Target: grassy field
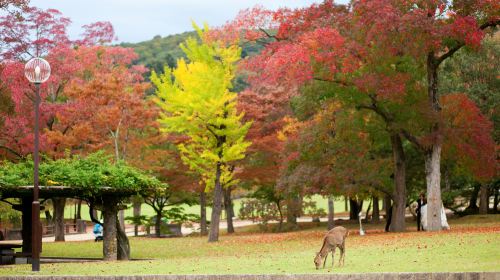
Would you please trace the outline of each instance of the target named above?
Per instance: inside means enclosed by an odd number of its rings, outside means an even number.
[[[303,230],[289,233],[248,233],[249,227],[232,236],[222,235],[220,243],[208,244],[205,237],[188,237],[172,239],[131,238],[132,257],[139,260],[128,262],[99,262],[83,265],[81,263],[43,264],[41,274],[54,275],[119,275],[142,274],[279,274],[298,273],[318,273],[381,272],[498,271],[500,267],[500,215],[468,217],[450,221],[452,230],[439,233],[422,232],[390,233],[382,233],[382,224],[368,226],[369,230],[367,236],[360,236],[354,231],[356,224],[345,224],[353,230],[346,242],[346,259],[345,266],[331,268],[331,258],[327,263],[327,269],[315,270],[313,263],[314,253],[319,250],[325,230],[321,227],[305,226]],[[43,256],[88,257],[102,257],[102,243],[86,242],[44,243]],[[0,275],[21,275],[30,274],[30,266],[24,265],[0,267]]]

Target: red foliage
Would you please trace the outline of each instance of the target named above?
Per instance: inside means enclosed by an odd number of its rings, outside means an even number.
[[[288,100],[292,92],[279,88],[273,89],[269,87],[262,86],[253,90],[247,90],[239,94],[238,99],[239,110],[245,112],[245,118],[254,121],[246,137],[253,143],[248,150],[249,154],[245,160],[243,169],[237,174],[238,178],[252,182],[274,185],[278,179],[283,160],[282,155],[285,145],[284,140],[279,138],[279,133],[286,124],[285,118],[289,113]]]
[[[491,122],[482,114],[476,104],[464,94],[450,94],[442,97],[441,101],[443,105],[443,116],[445,124],[445,132],[444,153],[445,157],[456,160],[461,166],[473,174],[475,178],[481,181],[485,181],[492,178],[497,175],[498,169],[498,163],[496,158],[495,143],[492,138],[493,126]]]
[[[66,148],[72,147],[60,139],[65,134],[78,133],[80,137],[93,135],[91,132],[94,128],[77,121],[92,119],[94,111],[85,109],[94,105],[91,100],[83,101],[70,95],[67,85],[90,84],[90,75],[104,79],[114,73],[123,85],[131,86],[136,91],[144,91],[144,85],[137,86],[132,83],[141,83],[145,67],[133,67],[129,69],[130,62],[138,56],[132,50],[118,47],[108,48],[93,47],[89,44],[109,42],[114,35],[112,26],[108,23],[97,23],[86,26],[85,38],[74,43],[69,40],[65,29],[71,21],[56,10],[50,9],[45,11],[35,8],[27,8],[20,18],[10,14],[0,18],[2,57],[6,59],[0,78],[8,87],[14,103],[14,114],[6,116],[4,129],[0,132],[0,144],[22,156],[32,152],[33,134],[33,109],[34,87],[24,78],[24,63],[16,61],[42,54],[51,65],[51,78],[41,86],[40,124],[41,128],[41,151],[50,151],[52,156],[61,156]],[[78,137],[70,141],[81,148],[83,139]],[[90,45],[76,48],[71,45],[78,43]],[[117,75],[118,71],[127,72],[126,76]],[[122,100],[120,95],[117,99]]]
[[[102,22],[96,22],[91,24],[85,25],[83,27],[85,31],[82,35],[83,39],[82,40],[78,40],[75,42],[79,45],[85,45],[89,46],[98,45],[102,45],[113,42],[113,41],[117,40],[114,33],[114,28],[110,22],[106,22],[100,21]]]
[[[215,36],[225,34],[224,38],[258,41],[265,46],[261,54],[245,59],[242,63],[242,68],[248,72],[251,85],[256,89],[261,85],[276,85],[285,89],[299,87],[313,80],[329,81],[341,86],[349,87],[370,97],[369,102],[391,102],[396,105],[404,100],[406,94],[411,91],[418,91],[424,94],[424,88],[418,84],[421,77],[415,79],[415,73],[407,73],[391,61],[407,59],[417,67],[425,68],[428,55],[439,56],[453,48],[465,45],[476,48],[480,45],[484,34],[481,26],[498,24],[500,5],[498,1],[481,0],[451,2],[436,0],[427,1],[379,0],[355,0],[347,6],[335,5],[332,0],[293,10],[283,9],[272,11],[259,7],[242,11],[235,19],[216,32]],[[491,160],[483,157],[486,153],[476,151],[477,147],[491,151],[491,144],[482,130],[473,132],[469,127],[467,141],[457,146],[463,155],[475,160],[475,164]],[[484,118],[471,118],[471,125],[477,129],[484,126]],[[480,177],[488,177],[492,173],[486,169],[473,171]],[[447,132],[450,136],[466,132],[462,127],[453,132]],[[416,107],[423,103],[413,101]],[[426,111],[416,108],[412,108],[417,112]]]
[[[70,19],[65,17],[58,11],[54,9],[43,10],[33,7],[27,8],[22,18],[11,14],[0,17],[0,37],[1,55],[2,59],[7,60],[20,59],[47,55],[49,51],[59,45],[69,45],[70,41],[66,31],[67,26],[71,23]]]

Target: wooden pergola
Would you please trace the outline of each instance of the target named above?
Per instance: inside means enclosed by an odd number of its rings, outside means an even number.
[[[40,186],[40,199],[45,200],[53,198],[75,198],[87,201],[92,208],[101,210],[104,218],[103,227],[103,260],[129,259],[128,239],[117,224],[117,214],[120,209],[120,205],[123,200],[138,193],[133,191],[104,187],[95,188],[92,192],[85,191],[79,188],[64,186]],[[0,199],[3,200],[10,198],[20,199],[20,203],[13,205],[13,209],[17,210],[22,212],[22,252],[24,256],[31,256],[32,248],[32,217],[33,186],[20,186],[16,187],[0,187]]]

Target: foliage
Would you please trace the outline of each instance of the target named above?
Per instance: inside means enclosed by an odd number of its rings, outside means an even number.
[[[318,208],[315,201],[311,200],[309,201],[305,201],[304,199],[303,204],[303,208],[304,214],[312,217],[313,219],[318,218],[324,217],[327,215],[326,211],[322,208]]]
[[[143,215],[138,215],[140,216],[129,216],[125,217],[125,220],[131,222],[131,224],[136,225],[134,226],[139,226],[148,224],[148,220],[147,216]]]
[[[443,108],[443,114],[446,121],[446,128],[445,132],[446,138],[444,145],[444,158],[453,161],[455,166],[465,172],[472,175],[477,181],[486,181],[492,178],[497,174],[498,168],[495,153],[495,143],[492,137],[493,131],[492,124],[480,111],[476,104],[464,94],[449,94],[442,97],[441,101]]]
[[[0,201],[0,223],[4,228],[6,224],[6,222],[11,224],[10,225],[14,228],[20,228],[21,226],[22,220],[21,222],[22,216],[21,212],[16,210],[12,209],[12,205],[2,201]]]
[[[186,55],[180,47],[181,43],[185,42],[188,38],[197,36],[196,31],[192,31],[163,37],[159,35],[150,40],[137,43],[121,43],[120,47],[131,48],[138,54],[138,58],[134,61],[134,65],[143,65],[149,70],[144,74],[146,79],[150,78],[151,72],[160,73],[164,71],[165,65],[169,68],[173,68],[177,67],[177,61],[182,58],[187,59]],[[257,54],[262,48],[259,44],[249,42],[243,43],[243,42],[239,44],[242,49],[241,55],[243,58]],[[246,87],[246,83],[244,79],[244,75],[238,73],[234,83],[234,88],[235,92],[240,92]]]
[[[183,162],[194,171],[202,176],[207,188],[212,188],[215,181],[215,171],[217,163],[225,166],[221,181],[229,182],[232,175],[227,164],[244,157],[244,153],[249,144],[244,139],[251,123],[241,124],[242,115],[236,112],[236,94],[228,90],[232,86],[231,81],[234,76],[234,64],[239,58],[240,50],[237,46],[224,47],[217,44],[204,41],[200,44],[196,39],[190,37],[182,47],[190,62],[180,59],[177,68],[173,70],[166,68],[164,74],[158,75],[154,71],[151,80],[157,88],[157,96],[155,100],[162,110],[159,121],[164,132],[177,133],[189,137],[189,142],[178,145]],[[199,37],[203,39],[205,35],[201,30],[197,28]]]
[[[184,208],[182,207],[170,207],[162,212],[162,216],[168,220],[172,223],[177,224],[183,224],[187,222],[195,222],[200,220],[200,219],[199,215],[189,213],[185,213]]]
[[[254,199],[247,199],[241,202],[241,207],[239,210],[239,219],[245,219],[250,220],[253,222],[259,222],[265,226],[268,222],[273,221],[280,221],[280,214],[277,205],[275,204],[268,203],[262,200]],[[286,207],[282,205],[283,209],[284,213],[286,213]]]
[[[104,187],[108,187],[117,192],[129,192],[134,193],[145,192],[159,187],[163,184],[155,178],[145,174],[137,169],[129,166],[122,162],[113,165],[110,157],[101,152],[97,152],[84,158],[76,156],[68,158],[57,160],[44,159],[40,165],[40,185],[51,186],[67,186],[81,190],[82,195],[91,196],[99,193]],[[18,163],[4,161],[0,167],[0,187],[5,190],[19,186],[33,185],[33,161],[29,159]]]
[[[141,79],[142,67],[128,68],[135,55],[132,50],[116,47],[105,47],[96,45],[108,43],[114,38],[113,27],[108,23],[97,23],[86,25],[83,37],[74,41],[70,40],[66,30],[70,20],[54,9],[45,10],[31,8],[24,10],[21,18],[10,15],[0,17],[0,29],[5,30],[1,32],[0,43],[5,44],[0,54],[5,58],[2,72],[0,78],[6,86],[11,95],[13,103],[13,112],[5,117],[5,126],[0,132],[0,145],[19,159],[32,152],[33,140],[33,109],[34,87],[24,77],[24,60],[36,55],[43,56],[51,65],[51,78],[41,85],[40,125],[41,129],[40,148],[42,152],[50,152],[52,157],[61,158],[67,149],[76,150],[86,153],[102,149],[104,145],[93,149],[88,149],[98,142],[106,143],[109,138],[109,130],[102,126],[108,125],[115,132],[117,123],[124,123],[124,132],[128,132],[130,116],[124,121],[117,112],[122,112],[119,105],[126,103],[131,109],[129,114],[120,114],[125,116],[134,115],[138,107],[133,105],[131,98],[136,103],[145,89],[137,78]],[[124,95],[123,102],[114,106],[104,102],[110,99],[97,100],[96,91],[108,97],[113,94]],[[108,107],[109,118],[116,118],[116,123],[102,122],[103,106]],[[94,95],[83,94],[91,89]],[[93,118],[95,112],[100,113],[98,118]],[[81,88],[79,92],[75,94],[75,87]],[[101,139],[95,139],[101,134]]]
[[[331,1],[326,1],[303,8],[271,11],[260,7],[244,10],[218,33],[219,37],[229,41],[238,40],[265,41],[263,52],[242,62],[242,67],[248,74],[250,86],[257,89],[272,85],[293,93],[298,87],[300,96],[305,94],[311,99],[291,104],[304,116],[312,119],[326,107],[327,100],[335,98],[346,112],[354,108],[366,113],[363,119],[381,123],[378,130],[361,129],[363,134],[370,133],[373,146],[369,149],[358,151],[354,149],[345,153],[345,164],[330,165],[324,162],[306,162],[304,153],[296,152],[300,146],[292,142],[283,156],[292,160],[281,166],[286,179],[297,182],[313,192],[317,192],[315,185],[327,185],[321,175],[335,172],[336,168],[346,166],[347,172],[340,172],[332,176],[341,185],[349,184],[349,169],[359,167],[362,173],[351,172],[352,180],[363,181],[364,170],[376,170],[356,163],[356,156],[362,164],[379,160],[378,167],[387,166],[382,159],[388,159],[385,147],[390,143],[394,155],[393,174],[395,185],[394,197],[397,228],[404,230],[404,213],[406,194],[404,152],[407,145],[403,138],[415,146],[425,155],[434,159],[433,172],[426,174],[431,178],[438,178],[440,153],[431,153],[432,149],[440,150],[441,140],[445,131],[451,131],[453,127],[440,128],[442,124],[448,124],[450,115],[440,113],[436,79],[431,79],[434,69],[463,46],[478,49],[488,29],[499,24],[498,11],[500,7],[495,1],[433,1],[353,1],[346,5],[338,5]],[[454,146],[469,154],[472,145],[480,155],[475,158],[491,157],[491,149],[483,149],[480,143],[486,143],[488,131],[482,130],[480,137],[477,131],[468,130],[467,145]],[[432,201],[433,209],[438,209],[440,182],[428,179],[429,195],[438,196]],[[357,146],[345,141],[336,148],[348,150]],[[388,173],[372,185],[379,187],[385,184]],[[296,137],[300,140],[301,129],[296,129],[299,133],[291,134],[289,140]],[[310,144],[312,152],[325,146]],[[391,140],[387,137],[380,137],[381,132],[387,132]],[[289,186],[289,180],[284,180],[280,185]],[[332,110],[325,108],[325,114],[334,114]],[[312,142],[310,137],[304,146]],[[460,134],[460,127],[454,132]],[[427,84],[421,83],[427,79]]]
[[[475,51],[468,49],[462,49],[456,53],[453,57],[445,62],[439,71],[442,77],[440,85],[440,90],[443,94],[464,93],[478,106],[484,116],[488,117],[494,123],[494,139],[497,144],[500,140],[500,116],[498,109],[500,102],[500,93],[497,88],[500,88],[500,81],[497,76],[500,71],[500,67],[497,62],[500,58],[500,32],[496,32],[491,36],[486,37],[485,41],[479,50]]]

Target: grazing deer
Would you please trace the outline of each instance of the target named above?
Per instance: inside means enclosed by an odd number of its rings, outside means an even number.
[[[328,232],[324,238],[323,244],[320,250],[316,255],[314,262],[317,269],[321,268],[320,267],[323,260],[323,268],[325,268],[326,260],[329,252],[332,251],[332,268],[334,265],[334,255],[337,246],[340,250],[340,254],[339,265],[344,265],[345,255],[345,240],[349,233],[347,229],[341,226],[339,226],[332,229]]]

